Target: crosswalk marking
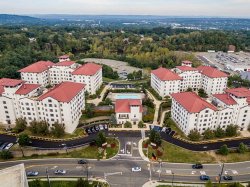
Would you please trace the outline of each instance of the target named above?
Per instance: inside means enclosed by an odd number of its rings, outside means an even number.
[[[238,173],[236,170],[232,170],[232,173],[235,175],[239,174]]]
[[[206,172],[204,171],[200,171],[201,176],[202,175],[206,175]]]
[[[172,171],[170,170],[166,170],[167,175],[168,174],[172,174]]]

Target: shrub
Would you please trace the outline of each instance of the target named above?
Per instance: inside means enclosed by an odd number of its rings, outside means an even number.
[[[248,151],[248,149],[247,145],[245,145],[242,141],[239,145],[238,149],[237,150],[238,152],[243,154]]]
[[[36,121],[32,121],[30,124],[30,127],[29,128],[32,133],[38,135],[42,135],[44,136],[49,134],[49,124],[45,121],[39,121],[41,122]]]
[[[131,123],[127,121],[124,125],[124,128],[132,128],[132,124]]]
[[[138,124],[138,128],[144,128],[145,126],[146,125],[142,122],[144,121],[140,121]]]
[[[64,136],[65,134],[65,129],[64,124],[56,123],[54,125],[53,123],[51,130],[51,134],[58,138]]]
[[[217,138],[221,138],[225,137],[225,132],[220,126],[216,128],[218,129],[215,130],[215,135]]]
[[[207,94],[204,89],[202,89],[202,88],[198,90],[198,95],[203,98],[207,98],[208,97]]]
[[[192,129],[188,135],[188,138],[193,141],[199,141],[201,137],[201,134],[197,131],[199,130],[194,129],[193,131]]]
[[[225,133],[227,135],[225,136],[232,137],[237,135],[237,131],[238,127],[235,125],[231,125],[233,124],[229,125],[226,127]]]
[[[226,144],[224,145],[222,145],[218,151],[219,154],[224,155],[228,155],[229,154],[229,150]]]
[[[207,128],[204,132],[204,139],[212,139],[216,136],[215,135],[214,131],[208,128],[208,130]]]
[[[19,133],[24,131],[27,127],[27,123],[25,119],[21,118],[17,118],[19,119],[16,119],[16,125],[13,130],[14,130],[15,133]]]
[[[3,150],[0,152],[0,156],[1,158],[6,160],[9,159],[13,158],[13,157],[12,153],[8,150]]]
[[[51,152],[46,154],[48,155],[46,156],[56,156],[60,154],[57,152]]]

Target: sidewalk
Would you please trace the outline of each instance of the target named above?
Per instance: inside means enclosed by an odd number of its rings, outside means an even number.
[[[144,187],[156,187],[160,185],[165,185],[172,186],[172,183],[169,183],[165,182],[167,183],[155,181],[149,181],[142,186]],[[205,187],[205,185],[203,184],[192,184],[194,183],[189,184],[173,183],[173,185],[174,187],[178,186],[193,187]]]
[[[142,146],[143,141],[149,139],[147,138],[143,139],[141,139],[138,143],[138,147],[139,153],[142,159],[148,162],[149,162],[149,159],[144,155],[143,150],[143,144]]]

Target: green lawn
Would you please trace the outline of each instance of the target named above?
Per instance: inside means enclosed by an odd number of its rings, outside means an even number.
[[[50,184],[51,182],[51,187],[76,187],[77,181],[51,181]],[[96,187],[98,185],[101,187],[108,187],[109,185],[105,183],[106,184],[95,181],[90,181],[90,183],[88,187]],[[49,187],[47,181],[39,181],[39,187]],[[29,183],[29,187],[38,187],[38,184],[34,181],[30,181]]]
[[[68,152],[67,154],[65,149],[65,153],[58,154],[60,153],[56,152],[57,151],[43,155],[41,155],[33,154],[32,156],[20,157],[12,159],[10,160],[25,159],[31,159],[54,158],[81,158],[98,159],[102,159],[104,154],[104,152],[100,152],[103,150],[94,145],[92,147],[91,145],[72,151],[66,151]],[[106,149],[106,159],[110,158],[114,156],[118,153],[119,147],[119,143],[117,139],[111,138],[107,138],[107,142],[109,146]],[[20,151],[20,148],[17,146],[13,146],[12,150],[16,150]],[[23,150],[25,155],[25,151],[34,151],[33,149],[31,150],[29,149],[31,148],[23,148]],[[116,146],[115,147],[111,147],[112,144]]]
[[[165,141],[162,141],[163,155],[160,157],[159,158],[163,161],[179,163],[195,163],[199,162],[204,163],[208,163],[215,162],[215,158],[211,156],[207,153],[203,152],[195,152],[184,149],[169,143]],[[155,150],[149,146],[149,157],[151,158],[152,153],[154,152],[156,156],[156,150]],[[147,151],[143,152],[146,153],[146,152]]]

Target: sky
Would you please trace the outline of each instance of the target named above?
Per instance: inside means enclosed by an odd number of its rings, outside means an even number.
[[[250,18],[250,0],[0,0],[0,13],[29,15],[27,14],[67,14],[90,15],[155,15],[178,16],[205,16],[228,17],[243,17]]]

